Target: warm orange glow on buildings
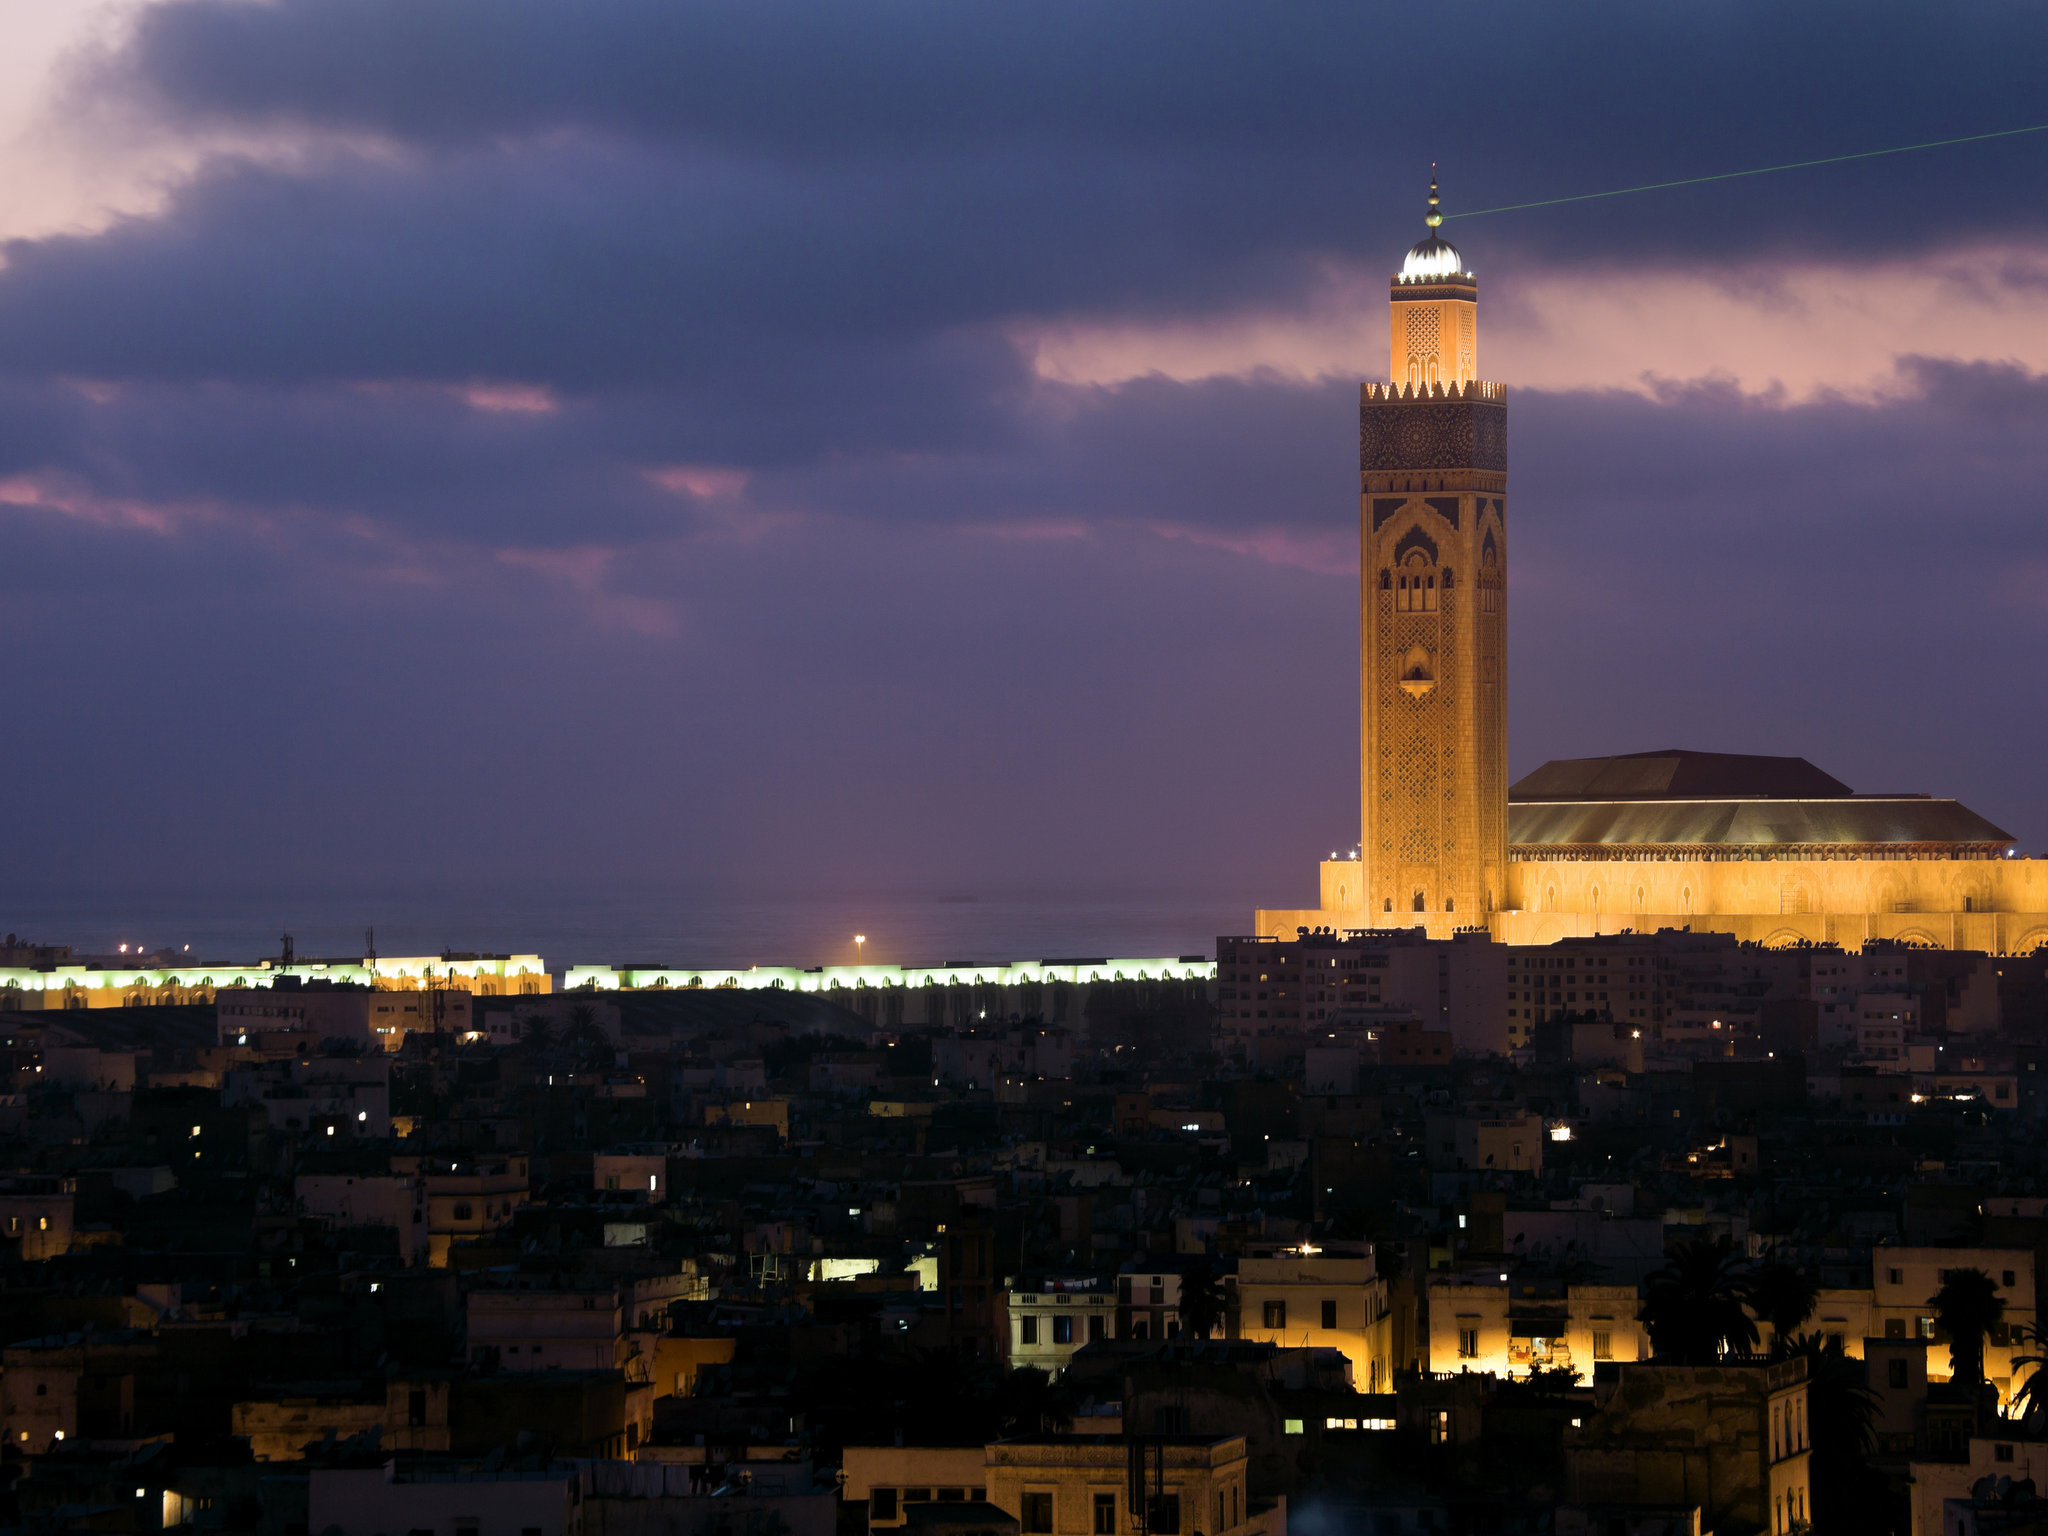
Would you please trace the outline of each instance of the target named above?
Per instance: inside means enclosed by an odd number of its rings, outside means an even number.
[[[2012,954],[2048,945],[2048,861],[2019,859],[2007,834],[1954,802],[1916,795],[1860,796],[1801,760],[1671,752],[1548,764],[1509,790],[1506,767],[1506,391],[1477,373],[1477,280],[1441,235],[1436,184],[1432,179],[1425,239],[1411,249],[1390,284],[1389,383],[1361,386],[1360,843],[1356,857],[1323,862],[1316,906],[1257,912],[1257,933],[1289,937],[1299,928],[1424,927],[1434,938],[1481,926],[1506,943],[1537,944],[1596,934],[1699,926],[1770,944],[1836,943],[1853,949],[1874,938]]]

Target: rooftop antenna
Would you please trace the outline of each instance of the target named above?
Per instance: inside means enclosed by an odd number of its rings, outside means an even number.
[[[281,936],[282,949],[281,951],[280,966],[287,967],[294,965],[294,945],[292,936],[287,932]]]
[[[377,955],[373,927],[366,927],[364,939],[364,943],[367,969],[375,971]]]

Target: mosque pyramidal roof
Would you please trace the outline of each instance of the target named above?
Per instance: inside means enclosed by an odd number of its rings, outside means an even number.
[[[1802,758],[1710,753],[1673,749],[1605,757],[1550,761],[1513,785],[1509,792],[1510,800],[1591,799],[1692,799],[1699,798],[1800,799],[1850,797],[1850,787]]]
[[[1543,857],[1543,850],[1586,850],[1570,856],[1607,856],[1591,850],[1753,849],[1832,848],[1872,850],[1904,847],[1974,857],[2000,854],[2012,845],[2011,835],[1954,800],[1919,794],[1861,795],[1803,758],[1695,752],[1675,749],[1604,757],[1552,760],[1511,786],[1509,843],[1525,853]]]

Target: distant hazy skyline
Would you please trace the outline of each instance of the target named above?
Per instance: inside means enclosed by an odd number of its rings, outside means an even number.
[[[1385,277],[1417,236],[1430,162],[1457,210],[2048,121],[2035,76],[2048,16],[2003,6],[1416,7],[604,0],[164,0],[148,5],[0,4],[0,779],[14,813],[0,853],[0,930],[36,923],[33,893],[424,887],[527,901],[624,885],[802,903],[809,892],[1154,892],[1279,906],[1310,898],[1313,860],[1356,839],[1356,382],[1384,369]],[[1951,794],[2048,853],[2048,198],[2048,135],[1447,225],[1481,282],[1481,374],[1511,386],[1511,761],[1674,747],[1805,755],[1858,789]]]

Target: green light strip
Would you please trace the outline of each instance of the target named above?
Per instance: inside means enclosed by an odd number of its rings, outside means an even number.
[[[1835,164],[2038,133],[2048,131],[2048,124],[2044,124],[1776,165],[1548,199],[1444,215],[1445,221],[1609,198]]]

